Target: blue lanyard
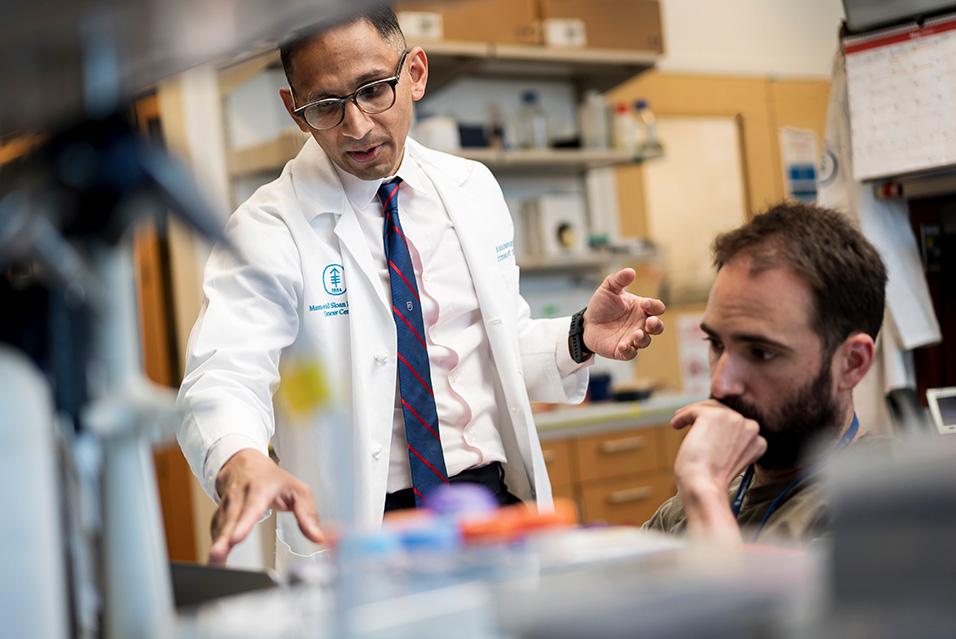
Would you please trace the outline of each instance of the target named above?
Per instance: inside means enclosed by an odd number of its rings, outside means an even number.
[[[737,518],[746,495],[753,481],[755,471],[755,467],[752,463],[746,470],[731,506],[734,517]],[[771,516],[787,496],[804,477],[802,473],[787,485],[772,502],[754,534],[754,540],[758,536]],[[835,446],[836,451],[846,448],[856,435],[859,429],[859,421],[855,412],[850,426]]]

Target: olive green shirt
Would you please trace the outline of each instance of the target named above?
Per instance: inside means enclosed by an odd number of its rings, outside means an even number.
[[[771,542],[794,545],[805,544],[828,533],[827,500],[816,476],[810,475],[797,481],[796,485],[782,498],[776,508],[767,516],[773,502],[779,498],[793,479],[786,479],[751,488],[746,494],[737,519],[745,542]],[[661,506],[641,528],[672,534],[684,534],[687,526],[687,518],[679,492]],[[851,446],[857,446],[864,443],[887,448],[892,439],[863,433]],[[741,474],[729,486],[728,504],[732,503],[742,479]]]
[[[802,544],[822,535],[825,531],[826,503],[820,486],[810,478],[800,479],[781,501],[761,529],[761,524],[772,504],[793,480],[788,479],[750,488],[746,495],[737,518],[745,541],[772,541],[782,543]],[[687,526],[687,517],[679,493],[666,501],[642,527],[646,530],[652,530],[673,534],[684,534]],[[732,502],[743,476],[738,476],[731,484],[727,502]]]

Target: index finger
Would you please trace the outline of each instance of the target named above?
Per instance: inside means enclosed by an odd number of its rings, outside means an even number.
[[[671,426],[676,429],[679,430],[693,424],[704,409],[712,408],[722,406],[720,403],[712,399],[708,399],[692,403],[681,408],[676,411],[671,421]]]
[[[696,409],[683,410],[677,412],[671,420],[670,425],[677,431],[692,425],[696,420],[699,413]]]
[[[237,519],[230,538],[230,544],[234,546],[242,542],[253,528],[263,517],[273,500],[273,496],[269,491],[261,489],[254,489],[245,499],[241,513]]]
[[[217,515],[222,514],[219,518],[219,527],[218,534],[209,550],[209,562],[213,564],[223,564],[232,548],[231,537],[245,501],[244,491],[233,491],[224,496]]]

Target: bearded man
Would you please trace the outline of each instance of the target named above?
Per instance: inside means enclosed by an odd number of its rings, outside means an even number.
[[[754,218],[750,223],[716,238],[713,251],[717,274],[700,327],[710,343],[711,399],[681,408],[671,422],[676,429],[688,429],[674,464],[679,493],[663,504],[643,528],[718,541],[808,541],[826,531],[826,504],[807,451],[845,448],[860,440],[867,428],[855,416],[852,391],[870,368],[884,311],[886,270],[875,248],[840,213],[799,203],[783,203]]]

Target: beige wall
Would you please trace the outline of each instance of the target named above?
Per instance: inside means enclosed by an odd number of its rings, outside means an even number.
[[[666,50],[657,67],[666,72],[712,73],[760,76],[796,76],[829,78],[832,58],[838,47],[837,33],[844,14],[842,0],[661,0],[662,21]]]
[[[634,100],[640,97],[648,99],[657,115],[662,118],[704,117],[733,118],[738,121],[746,213],[750,215],[783,198],[785,192],[778,134],[780,127],[791,126],[815,131],[821,150],[829,91],[829,81],[799,79],[789,80],[758,77],[676,74],[654,71],[633,79],[617,88],[608,98],[613,102]],[[640,165],[616,169],[621,235],[655,239],[647,207],[648,171]],[[653,379],[666,386],[680,388],[680,381],[676,335],[665,332],[642,356],[636,365],[637,377]],[[702,295],[693,306],[685,307],[686,299],[669,311],[664,323],[673,323],[682,309],[701,310]],[[648,282],[661,275],[652,267],[646,267]],[[694,233],[694,226],[689,223],[687,233]],[[638,270],[639,281],[645,275]],[[647,290],[641,289],[642,294],[652,294]],[[663,142],[666,154],[667,138]]]

